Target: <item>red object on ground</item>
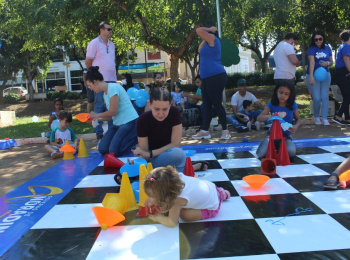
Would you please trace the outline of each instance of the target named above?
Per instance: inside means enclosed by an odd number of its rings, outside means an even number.
[[[277,120],[273,120],[273,121],[270,133],[270,139],[276,140],[277,139],[283,139],[283,135],[281,127],[279,120],[275,119]]]
[[[105,155],[104,160],[104,168],[113,168],[111,167],[121,168],[125,163],[120,160],[114,156],[114,154],[113,152]]]
[[[162,212],[161,208],[157,205],[153,205],[151,206],[140,206],[139,209],[138,214],[137,212],[136,217],[148,217],[150,215],[156,215],[161,213]]]
[[[195,175],[193,167],[191,160],[191,158],[190,157],[186,157],[186,161],[184,171],[184,175],[192,177],[195,177]]]
[[[261,173],[264,174],[268,175],[272,175],[276,174],[276,166],[277,164],[275,159],[263,158],[261,161]]]
[[[269,137],[269,141],[266,155],[265,157],[268,159],[277,159],[276,149],[274,144],[274,140],[270,138]]]
[[[284,166],[289,165],[291,164],[288,152],[286,145],[285,139],[283,137],[281,141],[281,142],[277,159],[277,165],[281,165]]]

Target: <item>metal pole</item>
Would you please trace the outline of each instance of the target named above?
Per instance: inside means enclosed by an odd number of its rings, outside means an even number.
[[[221,37],[221,30],[220,15],[220,11],[219,2],[220,1],[216,0],[216,6],[217,16],[217,20],[218,28],[217,26],[218,31],[218,35],[220,39]],[[225,88],[224,88],[223,92],[222,96],[223,94],[223,105],[226,111],[226,95]]]

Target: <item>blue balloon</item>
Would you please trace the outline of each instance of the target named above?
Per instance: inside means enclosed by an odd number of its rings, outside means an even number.
[[[142,96],[137,96],[139,97],[136,97],[135,101],[135,105],[140,108],[146,107],[145,106],[147,102],[146,98]]]
[[[320,82],[325,80],[326,79],[328,74],[327,70],[323,67],[320,67],[316,69],[314,73],[314,76],[315,80],[320,81]]]
[[[145,97],[146,100],[150,99],[149,98],[149,92],[148,94],[147,90],[143,89],[140,89],[138,92],[138,96],[142,96]]]
[[[132,87],[128,89],[127,92],[128,95],[131,100],[135,100],[138,95],[138,91],[140,90],[135,89],[137,88]]]
[[[58,127],[60,123],[58,119],[56,119],[52,121],[51,125],[51,129],[53,130]]]

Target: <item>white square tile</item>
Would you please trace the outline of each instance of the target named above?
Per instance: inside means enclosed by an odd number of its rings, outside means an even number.
[[[349,152],[350,150],[350,144],[346,144],[348,145],[339,145],[323,146],[318,147],[320,148],[333,153],[345,152]]]
[[[195,153],[194,155],[190,156],[191,160],[191,161],[195,161],[210,160],[217,160],[213,153]]]
[[[328,215],[322,214],[320,215],[294,216],[287,217],[280,221],[285,225],[272,224],[272,222],[267,220],[277,221],[282,218],[273,218],[269,219],[265,218],[260,219],[256,219],[256,221],[274,249],[278,253],[302,252],[307,251],[332,250],[348,248],[350,239],[350,231],[343,226],[331,217]]]
[[[231,182],[240,196],[245,196],[266,195],[276,194],[295,193],[300,193],[285,181],[283,179],[277,178],[272,178],[267,182],[262,186],[262,187],[258,189],[254,189],[249,186],[244,180],[239,180],[231,181]]]
[[[234,260],[280,260],[280,258],[275,254],[265,254],[263,255],[257,255],[239,256],[226,257],[214,258],[196,258],[196,260]],[[182,259],[185,260],[191,260],[189,259]]]
[[[206,180],[214,182],[215,181],[229,181],[229,179],[227,175],[224,171],[223,169],[208,169],[205,171],[199,171],[195,172],[195,175],[200,179]]]
[[[240,197],[231,197],[230,199],[222,202],[221,207],[219,212],[215,217],[208,219],[196,221],[197,222],[221,221],[235,220],[246,219],[253,219],[253,217],[249,210],[243,201]],[[180,218],[180,223],[186,223],[186,221],[185,221]]]
[[[95,203],[91,204],[74,204],[56,205],[33,226],[32,229],[57,228],[65,228],[88,227],[98,227],[100,226],[97,221],[93,213],[91,208],[95,206],[102,206],[102,203]]]
[[[86,176],[83,180],[79,182],[75,188],[95,187],[107,187],[120,186],[115,182],[114,178],[115,174],[107,174],[103,175],[90,175]]]
[[[124,259],[131,260],[135,259],[170,260],[180,259],[179,236],[179,227],[171,228],[166,227],[160,224],[153,225],[144,225],[122,226],[115,226],[101,231],[86,259]]]
[[[222,159],[218,160],[218,161],[223,169],[239,168],[254,167],[259,167],[261,166],[261,162],[259,159],[255,158],[243,158],[239,159]]]
[[[324,154],[314,154],[300,155],[296,155],[300,158],[307,162],[312,164],[319,163],[325,163],[338,162],[342,162],[346,159],[344,157],[334,154],[330,153],[326,153]]]
[[[130,160],[134,160],[140,158],[138,157],[132,156],[130,157],[118,157],[119,160],[125,163],[129,162],[128,161],[128,159]],[[104,166],[104,161],[103,161],[97,166]]]
[[[326,172],[315,166],[311,164],[295,164],[297,165],[278,166],[276,167],[276,171],[277,175],[281,177],[281,178],[290,177],[313,176],[324,175],[328,175],[330,174]]]
[[[350,211],[350,190],[338,190],[336,191],[325,191],[311,192],[307,192],[301,193],[324,211],[329,214],[336,213],[349,213]]]

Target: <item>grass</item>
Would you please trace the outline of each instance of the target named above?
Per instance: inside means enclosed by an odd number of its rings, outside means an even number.
[[[41,136],[41,132],[47,132],[51,130],[47,126],[49,120],[47,116],[45,117],[39,117],[39,122],[33,122],[32,117],[28,117],[16,118],[16,125],[1,128],[0,135],[0,139],[10,138],[11,139],[39,137]],[[76,134],[94,133],[94,129],[91,124],[86,124],[79,121],[73,118],[73,120],[70,124],[70,126]]]

